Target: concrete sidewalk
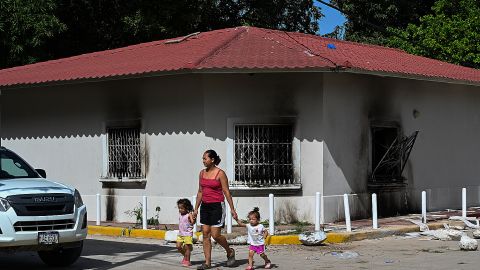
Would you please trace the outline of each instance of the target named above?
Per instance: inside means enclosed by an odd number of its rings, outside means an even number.
[[[325,224],[325,229],[327,236],[325,243],[342,243],[367,239],[373,239],[396,235],[400,235],[411,232],[420,232],[420,227],[407,220],[420,220],[420,215],[414,214],[412,215],[378,219],[379,229],[372,229],[372,221],[368,219],[360,220],[355,220],[351,222],[352,232],[346,232],[345,227],[343,223],[337,223]],[[165,235],[166,231],[176,229],[176,225],[171,224],[167,225],[161,225],[162,229],[150,229],[146,230],[134,228],[134,224],[124,223],[102,223],[102,226],[96,226],[89,222],[88,231],[89,235],[99,235],[123,237],[144,238],[165,239]],[[461,212],[457,210],[433,212],[427,214],[427,224],[430,229],[436,229],[443,228],[444,224],[449,224],[449,216],[461,216]],[[286,234],[269,236],[265,242],[270,245],[301,244],[297,233],[289,233],[286,229]],[[234,233],[226,235],[228,239],[241,235],[245,235],[244,228],[234,227]],[[480,217],[480,208],[470,208],[467,214],[471,217]],[[313,231],[313,225],[302,227],[306,231]],[[278,226],[275,228],[282,228],[282,226]],[[282,230],[277,233],[282,234]],[[196,235],[200,235],[199,231]]]

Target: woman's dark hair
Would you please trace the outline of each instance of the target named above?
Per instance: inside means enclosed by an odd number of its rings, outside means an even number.
[[[210,150],[205,151],[205,152],[208,156],[210,158],[214,160],[214,164],[217,165],[221,162],[221,159],[216,152],[216,151],[210,149]]]
[[[257,219],[258,220],[260,221],[260,216],[259,209],[258,207],[254,207],[253,210],[248,213],[248,217],[251,217],[249,216],[254,215]]]
[[[183,205],[188,212],[194,211],[193,210],[193,206],[189,199],[185,198],[181,199],[180,198],[177,202],[177,205]]]

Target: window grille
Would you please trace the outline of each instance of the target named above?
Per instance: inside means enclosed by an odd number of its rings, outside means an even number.
[[[141,155],[140,132],[139,128],[130,128],[127,127],[123,128],[108,128],[108,177],[115,178],[142,178],[141,165]]]
[[[279,124],[275,125],[236,125],[234,145],[235,149],[235,178],[231,186],[265,187],[284,186],[289,186],[297,184],[294,178],[293,168],[292,151],[293,132],[292,125]]]
[[[405,179],[402,175],[402,173],[415,142],[418,132],[416,131],[408,137],[400,135],[400,129],[397,127],[374,126],[372,129],[372,172],[370,178],[370,183],[403,183]]]

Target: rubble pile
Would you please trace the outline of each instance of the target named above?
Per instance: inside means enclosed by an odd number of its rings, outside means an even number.
[[[326,236],[325,232],[321,231],[317,231],[313,232],[306,232],[299,235],[299,239],[302,244],[309,246],[313,246],[322,244],[322,242],[326,240],[327,236]]]
[[[477,240],[471,238],[465,235],[463,235],[459,243],[460,250],[473,251],[477,250],[478,246],[478,244]]]

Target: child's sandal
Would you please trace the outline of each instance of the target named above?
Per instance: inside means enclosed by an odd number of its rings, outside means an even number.
[[[197,269],[202,270],[207,269],[211,269],[211,265],[207,265],[206,263],[202,263],[202,265],[198,266]]]
[[[271,262],[267,262],[264,267],[266,269],[271,269],[272,265],[271,267]]]

